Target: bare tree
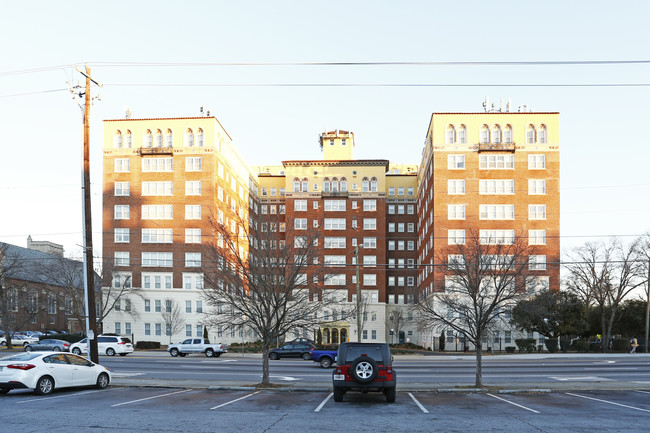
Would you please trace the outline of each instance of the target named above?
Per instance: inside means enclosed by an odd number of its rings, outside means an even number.
[[[588,305],[595,305],[600,312],[602,341],[606,342],[610,340],[612,330],[620,305],[631,292],[644,284],[645,280],[643,275],[644,263],[640,255],[640,238],[627,245],[623,245],[619,239],[613,238],[607,243],[587,243],[581,247],[575,248],[566,261],[566,267],[570,275],[567,284],[568,289],[579,296]],[[603,351],[608,351],[608,344],[602,344]]]
[[[137,320],[140,316],[139,312],[131,308],[132,298],[143,298],[142,289],[132,287],[132,277],[130,273],[119,270],[115,267],[114,260],[107,259],[103,261],[100,277],[103,282],[101,296],[97,298],[97,309],[98,323],[103,321],[108,315],[118,307],[124,313]],[[94,286],[100,286],[100,283]]]
[[[321,288],[323,281],[329,277],[328,268],[321,260],[322,241],[317,230],[304,227],[297,229],[288,228],[283,233],[279,222],[268,219],[247,221],[234,215],[227,225],[218,218],[211,218],[211,224],[214,230],[215,240],[205,247],[203,264],[204,284],[204,297],[213,310],[206,318],[206,323],[223,330],[251,329],[262,342],[263,360],[262,385],[270,384],[268,353],[272,343],[291,330],[296,328],[315,329],[318,325],[323,308],[336,302],[337,298]]]
[[[528,238],[524,236],[516,236],[512,239],[498,240],[480,237],[478,232],[470,231],[463,244],[451,245],[435,256],[439,267],[433,271],[437,276],[436,291],[419,297],[417,305],[421,319],[427,324],[433,324],[452,329],[461,334],[476,348],[476,367],[475,386],[482,387],[482,338],[488,336],[493,327],[501,321],[507,307],[512,305],[526,293],[527,280],[530,276],[529,267],[529,255],[535,254],[535,246],[528,246]]]
[[[394,334],[394,336],[397,336],[397,342],[399,342],[399,333],[403,328],[407,319],[406,314],[406,309],[402,306],[397,306],[392,308],[388,316],[387,324],[389,328]]]
[[[182,331],[185,324],[184,316],[178,303],[171,299],[165,299],[165,309],[162,313],[162,318],[166,333],[169,337],[170,345],[172,341],[172,336]]]

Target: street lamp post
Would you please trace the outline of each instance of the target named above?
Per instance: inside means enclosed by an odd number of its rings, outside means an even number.
[[[361,342],[362,325],[361,322],[362,318],[361,305],[361,297],[359,275],[359,250],[361,247],[361,245],[356,245],[354,253],[355,253],[356,275],[356,299],[357,321],[357,341]]]

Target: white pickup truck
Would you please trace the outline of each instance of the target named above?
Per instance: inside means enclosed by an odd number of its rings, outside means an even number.
[[[221,343],[211,344],[208,339],[198,338],[191,338],[183,341],[182,343],[170,344],[168,348],[169,353],[173,357],[179,356],[183,357],[189,354],[198,353],[204,353],[206,357],[218,357],[223,353],[227,353],[227,347]]]

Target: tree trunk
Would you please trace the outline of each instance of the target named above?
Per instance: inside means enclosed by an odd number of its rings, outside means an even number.
[[[480,337],[476,346],[476,371],[475,386],[480,389],[483,385],[482,384],[482,347]]]
[[[269,368],[269,359],[268,355],[270,346],[270,342],[265,340],[263,343],[262,354],[262,366],[263,372],[261,385],[271,385],[270,379]]]
[[[608,336],[606,335],[607,331],[606,318],[606,311],[603,307],[603,309],[601,313],[601,328],[602,330],[601,341],[602,350],[605,354],[607,351],[607,344],[606,344]],[[605,340],[605,343],[603,343],[603,340]]]

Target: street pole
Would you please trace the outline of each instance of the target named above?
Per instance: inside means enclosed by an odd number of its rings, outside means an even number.
[[[648,264],[648,269],[647,292],[647,302],[646,307],[645,328],[645,336],[644,353],[648,353],[649,332],[650,324],[650,258]]]
[[[356,299],[357,321],[357,342],[361,342],[361,338],[362,326],[361,322],[362,318],[361,305],[361,297],[359,277],[359,250],[360,246],[358,244],[355,248],[356,277]]]

